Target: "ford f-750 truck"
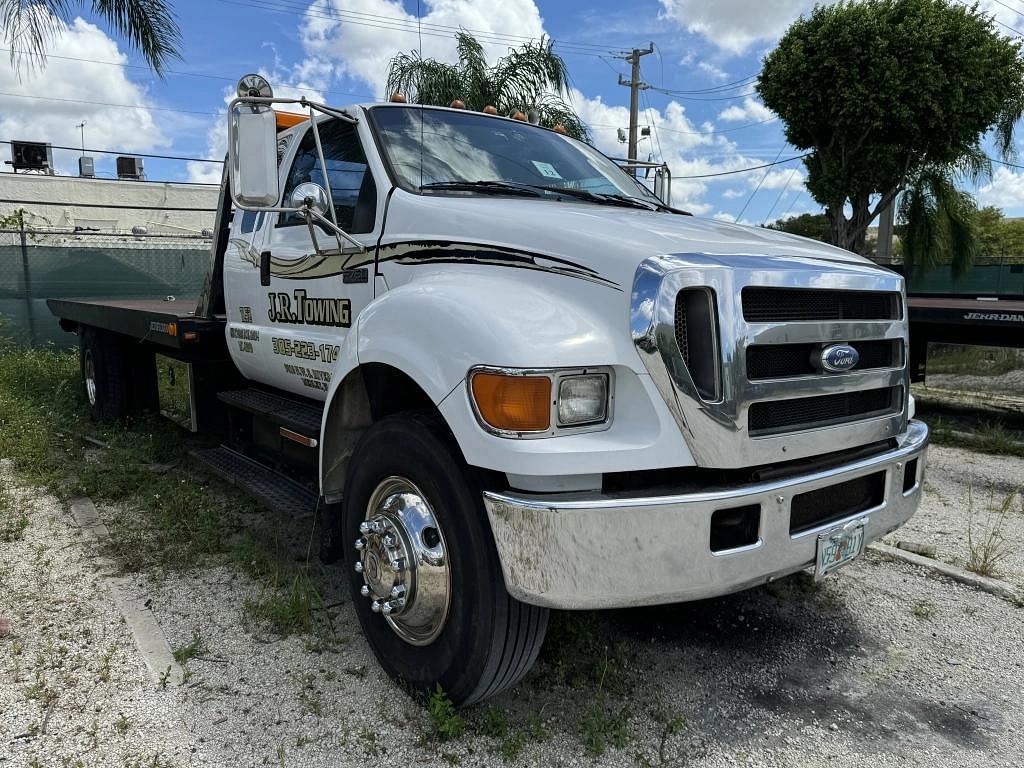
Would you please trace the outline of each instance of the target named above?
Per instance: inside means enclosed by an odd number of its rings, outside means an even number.
[[[702,220],[677,211],[591,146],[540,126],[490,114],[393,102],[339,108],[274,97],[261,79],[247,76],[229,110],[229,151],[206,289],[195,307],[178,302],[51,300],[62,327],[79,335],[85,391],[98,419],[158,408],[223,441],[197,456],[266,500],[318,509],[325,561],[344,561],[363,631],[384,669],[415,690],[442,688],[459,704],[478,701],[513,686],[531,668],[544,637],[550,609],[593,609],[690,601],[746,589],[811,567],[821,577],[909,519],[919,502],[928,432],[914,417],[907,372],[907,318],[902,277],[850,253],[777,232]],[[309,109],[306,120],[273,110],[289,100]]]

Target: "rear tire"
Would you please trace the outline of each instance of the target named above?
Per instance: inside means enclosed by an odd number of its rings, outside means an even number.
[[[390,676],[417,692],[430,693],[439,685],[455,704],[473,704],[515,685],[529,671],[539,652],[548,624],[548,610],[519,602],[508,595],[478,485],[442,420],[435,414],[418,412],[387,417],[368,428],[352,455],[340,518],[340,538],[351,572],[351,594],[363,631],[380,663]],[[398,583],[407,600],[392,614],[388,590]],[[393,571],[383,560],[401,550],[402,557],[388,562],[415,562]],[[402,522],[402,515],[411,516],[419,510],[425,527]],[[376,532],[365,529],[373,519],[386,528]],[[392,547],[385,552],[383,542],[390,539]]]
[[[86,398],[91,417],[97,421],[122,419],[129,413],[128,376],[128,366],[116,336],[92,327],[83,327],[80,336],[80,365]]]
[[[158,409],[157,383],[154,356],[152,350],[124,336],[85,325],[80,332],[80,367],[86,398],[91,417],[98,422],[124,419],[130,415]]]

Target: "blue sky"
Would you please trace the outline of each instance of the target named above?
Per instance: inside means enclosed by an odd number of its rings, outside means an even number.
[[[424,54],[451,59],[454,28],[478,31],[493,58],[523,40],[548,33],[570,67],[573,103],[591,126],[597,145],[608,154],[624,156],[626,147],[616,141],[616,129],[627,125],[628,89],[616,84],[619,72],[628,76],[628,65],[616,56],[629,49],[655,43],[657,53],[643,58],[643,79],[654,87],[643,93],[640,125],[652,126],[652,138],[640,142],[641,157],[668,160],[675,176],[674,202],[701,215],[756,223],[818,209],[804,189],[802,165],[797,161],[767,169],[703,179],[690,177],[741,170],[798,154],[784,142],[780,123],[760,104],[745,81],[758,72],[761,60],[788,24],[813,5],[805,0],[472,0],[421,0],[420,5],[404,0],[185,0],[173,4],[183,30],[182,62],[172,62],[165,80],[154,77],[128,48],[83,12],[54,43],[45,69],[18,74],[0,57],[0,139],[37,140],[78,147],[84,119],[86,147],[202,158],[222,156],[225,99],[239,75],[256,70],[269,76],[279,94],[305,93],[338,104],[382,98],[387,62],[395,52],[419,46],[415,17],[422,16]],[[983,203],[997,204],[1012,216],[1024,214],[1024,175],[1003,168],[978,191]],[[216,164],[145,159],[150,179],[203,181],[218,177]],[[1007,3],[983,2],[1004,24],[1024,28],[1024,1],[1019,15]],[[58,168],[72,173],[77,152],[55,152]],[[112,173],[112,157],[97,156],[100,174]]]

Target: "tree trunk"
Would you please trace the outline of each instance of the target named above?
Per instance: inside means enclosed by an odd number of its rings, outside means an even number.
[[[826,208],[826,213],[830,226],[830,240],[832,244],[844,249],[860,254],[864,254],[867,231],[867,226],[871,217],[870,204],[870,196],[866,193],[857,195],[852,199],[853,216],[848,219],[845,214],[845,201],[836,202]]]

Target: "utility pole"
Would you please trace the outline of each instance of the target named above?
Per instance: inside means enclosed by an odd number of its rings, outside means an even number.
[[[619,74],[619,84],[630,88],[630,117],[628,137],[628,159],[631,163],[635,163],[637,159],[637,141],[639,98],[640,91],[651,87],[640,80],[640,57],[653,53],[654,49],[653,41],[647,49],[633,49],[630,54],[616,57],[631,62],[631,80],[627,81]],[[637,170],[634,166],[631,170],[636,177]]]

